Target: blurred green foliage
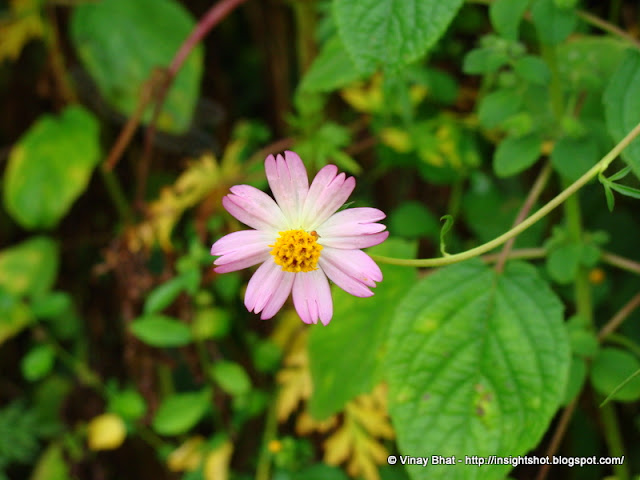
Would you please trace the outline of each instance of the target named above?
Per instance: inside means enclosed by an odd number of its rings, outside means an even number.
[[[566,456],[625,455],[624,465],[551,470],[547,478],[635,478],[640,472],[638,429],[640,390],[640,293],[639,218],[640,140],[633,141],[605,172],[590,170],[640,122],[640,56],[634,36],[640,16],[636,1],[580,2],[573,0],[412,0],[293,0],[285,2],[168,0],[12,0],[0,3],[0,191],[0,479],[298,480],[361,478],[366,480],[534,478],[538,468],[387,465],[387,456],[545,455],[554,433],[564,437],[557,454]],[[370,298],[356,298],[332,285],[334,316],[328,327],[302,325],[289,301],[275,318],[265,323],[244,308],[243,297],[251,272],[213,273],[209,246],[222,235],[245,228],[223,210],[221,200],[232,185],[247,184],[266,190],[263,158],[286,149],[296,150],[311,174],[330,163],[358,178],[349,206],[383,209],[391,239],[368,251],[371,255],[407,259],[447,256],[477,247],[509,231],[520,214],[531,214],[585,174],[598,177],[506,246],[476,260],[431,271],[379,261],[384,278]],[[565,432],[553,418],[566,405],[573,415]],[[204,37],[188,37],[196,28]]]

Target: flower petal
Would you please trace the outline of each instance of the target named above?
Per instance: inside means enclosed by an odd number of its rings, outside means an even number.
[[[348,179],[344,173],[337,174],[338,170],[335,165],[327,165],[320,170],[314,179],[309,189],[302,212],[302,220],[307,230],[314,230],[325,222],[348,198],[355,187],[355,179],[349,176]]]
[[[266,248],[275,241],[276,237],[272,234],[258,230],[240,230],[242,231],[233,232],[224,236],[215,242],[211,248],[211,255],[226,255],[241,251],[247,247],[255,245],[262,245]]]
[[[336,213],[329,218],[315,230],[322,236],[345,236],[378,233],[387,228],[383,225],[375,222],[383,219],[387,216],[379,209],[365,207],[347,209]]]
[[[331,320],[333,313],[333,306],[330,288],[327,278],[323,271],[319,269],[313,271],[296,274],[293,286],[292,294],[294,305],[298,314],[304,322],[308,324],[312,323],[316,324],[319,318],[324,325],[327,325]]]
[[[299,156],[293,152],[285,151],[284,159],[281,154],[276,157],[269,155],[265,161],[265,170],[268,181],[273,194],[278,204],[289,222],[288,228],[300,228],[300,216],[303,204],[309,189],[307,172],[303,163]]]
[[[261,252],[226,263],[220,263],[222,257],[213,262],[217,265],[220,265],[213,269],[217,273],[226,273],[243,269],[262,263],[271,258],[272,258],[269,252]]]
[[[338,249],[358,249],[365,248],[380,244],[389,236],[389,232],[385,231],[383,232],[365,235],[337,236],[325,236],[319,231],[320,236],[318,243],[322,245]],[[380,224],[371,224],[375,226]]]
[[[273,258],[269,258],[261,265],[249,281],[245,296],[245,306],[251,312],[259,313],[262,312],[261,319],[265,320],[271,318],[279,311],[291,292],[293,281],[296,274],[283,271],[273,260]]]
[[[380,282],[382,279],[382,273],[376,263],[365,253],[360,250],[350,250],[336,249],[329,247],[325,247],[322,252],[319,262],[320,266],[329,278],[341,288],[351,294],[360,297],[366,297],[374,295],[367,287],[375,287],[375,282]]]
[[[213,270],[217,273],[226,273],[250,267],[263,262],[270,257],[271,244],[275,241],[273,234],[255,230],[245,230],[231,233],[221,238],[212,245],[211,252],[212,255],[221,255],[213,263],[218,266]]]
[[[243,223],[255,229],[272,232],[277,232],[282,229],[286,225],[286,221],[282,211],[270,196],[254,187],[247,185],[237,185],[230,188],[231,193],[222,199],[223,206],[230,214]]]

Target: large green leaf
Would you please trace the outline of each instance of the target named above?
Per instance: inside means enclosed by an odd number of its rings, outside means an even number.
[[[334,313],[333,320],[329,328],[312,328],[309,340],[310,367],[314,388],[314,393],[310,401],[310,411],[314,417],[325,418],[338,411],[350,400],[359,394],[370,392],[379,377],[379,366],[384,353],[383,347],[398,297],[408,290],[415,281],[416,274],[414,269],[381,264],[384,280],[374,289],[375,295],[369,298],[359,298],[348,294],[337,287],[333,287]],[[379,246],[371,249],[370,253],[405,258],[414,258],[415,248],[412,243],[391,239]]]
[[[38,236],[29,239],[15,246],[0,251],[0,288],[4,288],[8,292],[16,296],[27,295],[41,295],[47,292],[53,285],[57,276],[59,262],[58,253],[58,248],[55,242],[48,237]]]
[[[443,34],[463,3],[463,0],[345,0],[333,0],[334,13],[340,35],[347,50],[358,68],[362,71],[370,71],[381,65],[387,67],[396,67],[412,62],[426,53]]]
[[[413,466],[406,468],[413,479],[502,479],[509,469],[509,465],[465,465],[465,455],[522,455],[537,445],[565,394],[570,358],[568,335],[562,319],[562,304],[532,266],[519,262],[509,263],[503,275],[499,274],[477,260],[445,268],[427,277],[410,291],[398,307],[390,329],[385,377],[389,380],[389,408],[402,455],[425,456],[426,451],[445,456],[456,456],[456,466],[445,465]]]
[[[96,83],[106,101],[121,114],[128,116],[134,112],[144,81],[148,79],[154,68],[168,66],[180,46],[190,33],[196,23],[183,6],[173,0],[104,0],[100,2],[88,2],[81,4],[74,9],[71,25],[71,35],[72,41],[84,65]],[[158,121],[158,127],[169,132],[182,133],[189,128],[193,112],[198,99],[203,60],[203,47],[197,47],[189,56],[174,81]],[[151,110],[147,110],[144,121],[150,120]]]
[[[99,136],[99,126],[93,115],[85,109],[73,106],[66,108],[58,118],[47,115],[42,116],[23,136],[11,152],[4,179],[4,205],[12,217],[24,227],[29,229],[54,227],[65,214],[79,195],[86,189],[93,169],[100,159]]]
[[[605,114],[608,129],[615,141],[619,141],[640,122],[640,90],[638,86],[640,82],[640,53],[635,49],[630,49],[609,82],[604,93]],[[632,168],[635,175],[640,178],[640,139],[636,138],[622,153],[622,157]]]

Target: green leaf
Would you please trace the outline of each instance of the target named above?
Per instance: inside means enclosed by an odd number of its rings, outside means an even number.
[[[312,64],[302,80],[299,88],[311,92],[330,92],[346,86],[371,72],[363,73],[356,68],[352,60],[345,49],[340,37],[336,34],[325,43],[320,53],[314,60]]]
[[[33,321],[33,315],[26,303],[12,295],[0,285],[0,346],[8,339],[18,334]]]
[[[640,399],[640,377],[637,376],[640,369],[640,362],[635,356],[628,352],[617,348],[603,348],[594,360],[592,364],[590,375],[591,381],[595,390],[611,399],[623,402],[633,402]]]
[[[99,126],[94,116],[82,107],[72,106],[65,109],[59,117],[44,115],[30,127],[11,151],[4,179],[4,205],[11,216],[22,226],[27,229],[48,228],[54,227],[67,212],[78,197],[86,188],[94,168],[100,159],[99,134]]]
[[[31,306],[33,314],[38,318],[47,319],[54,319],[59,317],[68,312],[72,307],[73,302],[70,294],[62,291],[57,291],[53,292],[49,292],[32,300]]]
[[[444,256],[448,255],[446,251],[446,245],[445,238],[447,234],[451,229],[453,227],[454,221],[453,217],[450,215],[445,215],[440,218],[441,221],[445,220],[445,222],[441,229],[440,234],[440,250],[442,255]]]
[[[404,455],[423,456],[428,452],[461,458],[473,451],[475,455],[523,455],[537,445],[564,397],[570,363],[569,343],[562,316],[563,305],[532,265],[510,261],[502,275],[478,261],[471,261],[441,269],[426,277],[411,289],[399,305],[391,325],[386,363],[386,377],[389,383],[389,410],[396,432],[400,452]],[[406,468],[413,480],[502,479],[511,467],[507,465],[484,465],[480,467],[459,464]]]
[[[212,366],[211,371],[211,376],[220,387],[226,392],[231,395],[241,395],[249,392],[251,388],[251,381],[249,377],[242,366],[234,362],[228,361],[219,361]]]
[[[640,190],[627,186],[614,183],[610,183],[609,186],[612,189],[626,196],[633,198],[640,199]]]
[[[508,118],[518,113],[522,105],[522,97],[521,92],[514,88],[499,89],[490,93],[481,99],[478,108],[478,118],[481,125],[486,128],[494,128],[500,125]]]
[[[144,397],[137,391],[133,389],[127,389],[123,390],[118,390],[108,393],[108,402],[107,411],[117,414],[127,421],[135,421],[141,418],[146,413],[147,407]]]
[[[586,379],[587,371],[586,363],[584,359],[579,357],[573,356],[571,360],[571,364],[568,379],[567,386],[564,398],[563,405],[567,405],[573,401],[582,390]]]
[[[608,208],[610,212],[613,212],[614,207],[615,203],[615,199],[611,189],[608,184],[604,183],[603,184],[607,205]]]
[[[176,319],[167,316],[155,314],[150,314],[139,318],[132,323],[130,327],[132,334],[137,338],[150,346],[159,347],[180,347],[188,344],[193,340],[189,326]]]
[[[489,11],[490,18],[493,28],[504,38],[514,41],[518,39],[519,27],[521,21],[528,7],[530,0],[495,0],[490,4]]]
[[[566,86],[568,91],[577,91],[586,90],[600,94],[607,82],[614,74],[624,56],[628,46],[623,40],[608,36],[580,36],[562,44],[557,47],[557,67],[561,83]]]
[[[620,142],[640,121],[640,89],[636,88],[640,81],[640,53],[635,49],[629,49],[618,69],[610,80],[606,88],[603,99],[605,107],[605,116],[608,130],[616,142]],[[635,175],[640,179],[640,139],[636,138],[621,154],[622,158],[631,166]]]
[[[415,282],[416,274],[414,269],[383,264],[380,265],[384,279],[374,290],[374,297],[362,298],[355,297],[334,286],[332,290],[334,305],[334,320],[328,328],[313,328],[310,333],[309,346],[310,367],[314,389],[309,405],[311,414],[318,419],[325,418],[343,409],[345,404],[358,395],[370,392],[379,380],[379,368],[385,341],[397,298],[401,295]],[[395,239],[390,239],[368,251],[372,253],[403,258],[415,258],[415,244]]]
[[[33,296],[42,295],[49,291],[56,280],[59,264],[59,256],[57,244],[48,237],[38,236],[29,239],[19,244],[0,252],[0,287],[12,294],[18,296],[26,295]]]
[[[439,225],[434,215],[430,212],[426,206],[419,202],[409,201],[411,202],[405,202],[389,214],[388,228],[392,235],[409,238],[430,237],[437,237],[439,230]]]
[[[574,281],[578,273],[582,252],[582,245],[575,243],[568,243],[560,246],[552,250],[547,257],[546,263],[547,271],[553,280],[560,284],[568,284]]]
[[[168,67],[176,52],[195,26],[195,22],[189,13],[180,3],[173,0],[110,0],[99,2],[85,2],[75,7],[71,21],[71,39],[80,58],[96,83],[102,95],[109,105],[127,118],[135,111],[143,85],[156,67]],[[184,133],[189,127],[198,98],[203,66],[203,48],[199,45],[189,55],[174,81],[158,120],[158,128],[174,133]],[[142,120],[148,122],[152,113],[148,108]]]
[[[185,278],[185,274],[175,277],[160,285],[151,291],[147,297],[144,304],[143,311],[146,314],[150,314],[160,312],[173,303],[173,302],[186,287]]]
[[[551,154],[551,163],[555,170],[563,177],[572,182],[576,180],[580,177],[596,164],[599,159],[599,149],[595,139],[588,137],[577,138],[563,137],[557,141]]]
[[[24,378],[30,381],[36,381],[41,379],[49,373],[53,367],[55,360],[55,352],[51,346],[47,345],[38,345],[30,350],[21,360],[21,370]]]
[[[535,0],[531,10],[533,21],[537,31],[540,42],[547,45],[556,45],[564,41],[573,31],[577,24],[577,17],[573,9],[569,9],[559,8],[555,5],[554,0]]]
[[[463,72],[467,74],[486,74],[495,72],[509,61],[509,56],[504,52],[487,47],[472,49],[464,58],[463,63]]]
[[[61,444],[56,442],[49,445],[38,460],[31,475],[30,480],[71,480]]]
[[[205,340],[225,337],[229,331],[231,323],[231,316],[229,310],[214,307],[199,309],[196,313],[192,325],[192,334],[194,339],[199,340]]]
[[[449,0],[445,2],[438,0],[333,0],[333,11],[340,35],[346,48],[358,69],[363,72],[370,72],[380,65],[393,68],[410,63],[424,55],[442,36],[464,2],[460,0]]]
[[[551,72],[546,63],[541,58],[531,55],[526,55],[516,60],[513,65],[514,71],[522,78],[532,83],[540,85],[546,85],[550,82],[551,76]]]
[[[339,468],[323,464],[316,464],[301,470],[290,474],[290,476],[282,477],[288,480],[349,480],[349,477]]]
[[[504,139],[498,146],[494,154],[493,165],[496,175],[500,177],[507,177],[512,176],[521,172],[532,166],[539,158],[542,142],[540,135],[536,133],[532,133],[521,137],[515,137],[511,136]]]
[[[211,392],[208,388],[197,392],[183,393],[171,395],[163,400],[158,409],[153,419],[152,425],[154,430],[159,434],[168,436],[184,434],[196,425],[206,413],[210,406],[211,400]]]

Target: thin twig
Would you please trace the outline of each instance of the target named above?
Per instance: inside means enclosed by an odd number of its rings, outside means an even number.
[[[601,258],[603,262],[635,274],[640,274],[640,263],[620,256],[606,251],[602,251]]]
[[[146,130],[144,145],[144,151],[141,161],[136,197],[139,203],[143,199],[146,186],[146,180],[150,166],[151,158],[151,151],[156,129],[155,125],[162,109],[168,92],[179,71],[191,52],[204,37],[220,22],[237,7],[247,0],[221,0],[210,8],[210,9],[200,20],[176,53],[170,65],[166,70],[166,75],[157,95],[153,114]]]
[[[578,397],[576,397],[564,410],[556,427],[552,438],[546,453],[547,457],[553,456],[558,450],[565,434],[577,405]],[[548,462],[547,464],[542,465],[535,480],[544,480],[546,477],[551,466]]]
[[[640,307],[640,293],[638,293],[628,301],[601,329],[598,334],[598,340],[601,342],[609,335],[617,329],[636,308]]]
[[[619,37],[630,43],[634,48],[640,49],[640,42],[635,38],[615,25],[592,14],[583,10],[578,10],[577,15],[586,22],[603,30]]]
[[[512,226],[512,228],[524,221],[535,204],[547,183],[550,177],[552,170],[551,164],[548,160],[538,175],[538,176],[518,214]],[[504,270],[504,265],[514,244],[517,237],[513,237],[506,243],[501,252],[495,267],[496,272],[500,273]]]

